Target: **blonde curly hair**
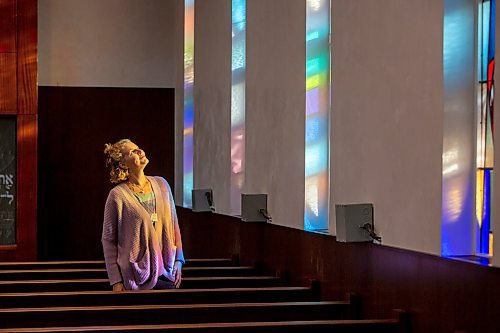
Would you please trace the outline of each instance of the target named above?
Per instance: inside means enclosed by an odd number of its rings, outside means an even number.
[[[106,166],[110,168],[110,179],[111,183],[119,183],[128,180],[129,176],[129,172],[127,168],[122,167],[121,163],[123,156],[121,150],[123,146],[132,141],[129,139],[122,139],[113,144],[107,143],[106,142],[104,150]]]

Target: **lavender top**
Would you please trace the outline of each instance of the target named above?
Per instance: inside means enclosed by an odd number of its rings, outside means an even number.
[[[102,238],[102,242],[106,267],[111,285],[122,281],[126,289],[153,289],[160,275],[165,275],[169,280],[174,280],[172,272],[173,265],[176,260],[184,261],[181,236],[173,198],[170,187],[165,179],[161,177],[149,177],[155,195],[158,218],[154,229],[150,214],[140,203],[129,188],[123,183],[117,185],[109,193],[105,206]]]

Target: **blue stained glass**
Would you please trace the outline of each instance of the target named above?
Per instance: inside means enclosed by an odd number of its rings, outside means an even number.
[[[488,51],[489,57],[488,55],[490,62],[495,56],[495,32],[496,6],[496,2],[495,0],[491,0],[490,21],[489,32],[490,30],[489,41],[489,53]]]
[[[481,230],[480,229],[481,234],[480,241],[480,252],[485,254],[489,254],[489,243],[490,221],[490,211],[491,179],[490,174],[491,176],[491,169],[484,169],[484,175],[483,208],[483,212]]]
[[[493,141],[492,137],[494,109],[493,105],[494,95],[494,86],[493,81],[495,49],[495,0],[486,0],[479,3],[479,16],[478,20],[480,25],[478,29],[481,35],[478,37],[479,41],[480,62],[479,63],[480,81],[487,81],[486,85],[479,83],[479,87],[487,89],[481,89],[481,97],[480,95],[481,106],[478,112],[481,118],[478,128],[478,132],[480,136],[478,140],[478,167],[486,167],[483,171],[483,182],[476,185],[483,193],[478,197],[483,200],[476,203],[480,210],[477,212],[479,221],[479,236],[477,248],[478,252],[484,254],[490,254],[491,210],[491,196],[493,164]]]
[[[486,37],[489,36],[490,20],[490,1],[482,3],[482,17],[479,18],[482,20],[482,44],[480,58],[481,56],[481,80],[487,80],[488,59],[489,53],[489,39]]]

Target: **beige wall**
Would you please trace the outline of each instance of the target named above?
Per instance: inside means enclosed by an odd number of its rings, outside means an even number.
[[[209,188],[213,189],[215,207],[217,212],[226,214],[230,213],[229,195],[230,191],[231,139],[230,135],[231,131],[231,0],[204,0],[196,2],[195,25],[195,76],[194,99],[195,106],[194,131],[194,188]]]
[[[39,45],[38,84],[50,86],[163,87],[176,87],[176,132],[175,155],[180,157],[175,160],[175,184],[182,184],[183,106],[183,0],[149,0],[145,1],[127,0],[39,0],[38,5],[38,31]],[[182,185],[174,188],[176,200],[182,203]]]
[[[383,0],[383,7],[378,0],[332,0],[332,48],[331,196],[330,231],[334,234],[334,204],[339,203],[374,202],[375,222],[384,244],[440,255],[443,116],[442,46],[443,1]],[[93,86],[176,87],[176,184],[182,183],[183,70],[183,0],[85,0],[39,0],[39,85]],[[304,186],[305,31],[305,0],[249,0],[247,7],[246,179],[244,193],[269,193],[269,208],[275,223],[298,228],[303,228]],[[217,208],[223,211],[229,206],[229,175],[230,37],[223,37],[230,32],[230,0],[198,0],[196,15],[195,103],[198,108],[195,121],[195,186],[214,188]],[[495,204],[494,225],[499,225],[499,204]],[[182,187],[177,185],[174,192],[178,201],[182,199]],[[500,237],[495,237],[495,249],[500,248]],[[495,188],[500,188],[500,177],[496,177]]]
[[[174,0],[150,0],[146,1],[126,0],[40,0],[39,5],[38,33],[39,37],[39,85],[59,86],[96,86],[119,87],[174,87],[174,33],[175,21]]]
[[[304,210],[305,87],[305,2],[301,0],[254,0],[247,2],[247,52],[246,101],[246,156],[246,173],[243,193],[268,193],[268,207],[274,223],[303,229]]]
[[[440,255],[441,231],[441,183],[443,120],[442,44],[443,14],[443,2],[433,0],[385,0],[382,7],[379,1],[332,0],[332,81],[331,190],[332,204],[370,202],[374,204],[375,226],[385,245],[411,249]],[[331,208],[330,225],[334,226],[334,210]]]

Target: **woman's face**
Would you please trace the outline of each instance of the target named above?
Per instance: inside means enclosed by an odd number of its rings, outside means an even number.
[[[122,162],[126,168],[131,169],[143,169],[149,162],[144,151],[138,147],[134,142],[128,142],[122,146],[121,151],[123,155],[123,159]]]

